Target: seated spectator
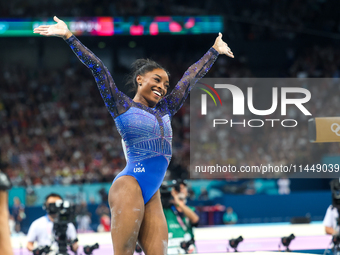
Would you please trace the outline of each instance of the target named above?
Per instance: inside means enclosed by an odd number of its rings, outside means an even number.
[[[88,212],[84,213],[86,214],[78,215],[76,218],[77,223],[78,227],[78,229],[77,227],[78,232],[85,232],[90,231],[92,230],[90,226],[91,222],[91,220],[90,213]]]
[[[285,194],[290,194],[290,180],[287,178],[281,178],[277,181],[278,187],[278,193],[282,195]]]
[[[105,214],[103,214],[100,218],[100,223],[98,227],[97,226],[97,231],[100,232],[109,232],[110,230],[111,225],[111,221],[109,216]]]
[[[228,207],[226,211],[223,216],[223,220],[224,224],[233,224],[237,223],[238,219],[238,217],[236,213],[234,212],[232,207]]]
[[[78,232],[83,232],[90,231],[91,229],[90,225],[91,223],[91,213],[88,212],[87,205],[86,201],[82,201],[80,205],[78,206],[77,211],[77,215],[76,219],[78,227],[78,229],[77,227]]]
[[[100,219],[102,215],[106,214],[106,215],[110,214],[110,211],[107,205],[103,203],[99,204],[96,210],[96,213],[99,217]]]
[[[97,228],[97,231],[100,232],[106,232],[110,231],[110,227],[111,223],[110,217],[107,215],[110,215],[110,211],[108,207],[105,203],[101,203],[97,208],[96,211],[97,216],[98,214],[100,224],[99,225]]]
[[[208,200],[209,199],[208,192],[206,189],[207,188],[202,188],[201,190],[201,194],[199,195],[198,200]]]
[[[26,217],[25,210],[25,206],[23,205],[18,197],[15,197],[14,200],[14,204],[12,208],[12,213],[15,223],[15,232],[19,233],[21,229],[21,223]]]

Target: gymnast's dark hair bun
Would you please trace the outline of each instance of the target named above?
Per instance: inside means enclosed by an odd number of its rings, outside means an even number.
[[[135,93],[137,92],[138,85],[136,79],[138,75],[144,75],[149,72],[153,71],[155,69],[163,69],[167,74],[170,78],[170,73],[164,68],[161,65],[154,61],[149,59],[137,59],[131,66],[131,72],[128,78],[127,86],[129,84],[132,88],[129,90]]]
[[[155,63],[157,66],[157,63],[151,60],[147,59],[138,59],[134,62],[133,62],[131,66],[132,72],[136,72],[140,69],[145,66],[145,67],[149,65],[151,66],[155,66]]]

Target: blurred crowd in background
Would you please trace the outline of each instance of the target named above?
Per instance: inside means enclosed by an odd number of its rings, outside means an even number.
[[[0,80],[2,85],[0,89],[0,128],[1,132],[0,141],[1,162],[8,164],[10,170],[8,172],[14,184],[19,186],[110,182],[126,164],[121,145],[121,139],[105,107],[90,72],[80,64],[66,66],[59,70],[29,69],[18,65],[4,66],[1,70]],[[245,134],[243,130],[234,129],[227,138],[230,144],[228,148],[229,162],[235,165],[245,162],[249,165],[259,165],[263,163],[279,164],[317,162],[323,154],[340,154],[340,146],[336,143],[310,146],[305,129],[301,128],[288,133],[274,129],[269,129],[253,138],[255,130],[249,129]],[[188,100],[174,118],[172,123],[174,136],[173,141],[173,158],[169,168],[173,178],[186,177],[190,161],[190,141],[189,104]],[[306,77],[329,77],[337,78],[339,71],[339,54],[332,48],[311,50],[314,54],[310,56],[299,54],[291,67],[291,77],[295,77],[303,72]],[[328,116],[336,116],[336,108],[327,106],[339,102],[339,88],[336,84],[330,88],[330,85],[311,91],[318,105],[313,106],[315,112]],[[246,77],[252,73],[246,66],[233,62],[225,63],[224,59],[220,58],[209,73],[209,77]],[[177,72],[172,71],[172,80],[178,79],[185,70],[184,64],[173,59],[167,59],[166,67]],[[267,144],[265,137],[276,137],[275,143]],[[235,63],[239,68],[228,68]],[[332,71],[327,67],[334,66]],[[323,108],[329,111],[323,113]]]

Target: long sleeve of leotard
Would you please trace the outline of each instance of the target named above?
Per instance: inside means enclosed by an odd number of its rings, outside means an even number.
[[[181,79],[177,84],[170,94],[168,95],[162,100],[166,105],[172,117],[181,107],[183,103],[187,97],[190,91],[200,78],[202,78],[210,69],[213,64],[216,60],[219,54],[214,48],[210,48],[206,54],[198,61],[194,64],[189,67]]]
[[[91,51],[85,46],[73,35],[69,39],[65,40],[71,48],[80,61],[91,70],[97,84],[98,88],[108,110],[112,116],[114,118],[125,112],[131,104],[132,99],[125,95],[125,94],[118,90],[110,73],[101,60]]]

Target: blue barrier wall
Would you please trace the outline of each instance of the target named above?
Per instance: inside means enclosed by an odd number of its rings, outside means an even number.
[[[190,204],[194,206],[212,205],[219,204],[226,206],[226,207],[231,206],[237,214],[239,219],[239,223],[255,223],[278,222],[289,222],[292,217],[299,217],[310,216],[311,220],[316,221],[322,221],[328,207],[332,203],[331,196],[331,192],[327,191],[328,192],[303,192],[286,195],[226,195],[206,202],[200,201],[191,201]],[[222,217],[223,213],[216,213],[214,221],[216,223],[222,223]],[[202,218],[201,224],[206,225],[207,223]],[[208,217],[205,212],[202,212],[202,217]]]
[[[313,221],[322,221],[328,207],[331,203],[331,192],[301,192],[288,195],[266,195],[262,194],[256,195],[227,195],[207,201],[189,201],[189,204],[195,206],[202,206],[220,204],[226,206],[226,207],[231,206],[238,215],[239,219],[239,223],[255,223],[278,222],[289,222],[292,217],[297,217],[309,215]],[[26,213],[27,217],[22,224],[22,229],[25,233],[27,231],[32,221],[45,214],[40,205],[34,207],[26,207]],[[99,222],[95,211],[98,205],[96,204],[88,204],[88,209],[92,216],[92,228],[95,230]],[[215,224],[221,224],[223,212],[217,212],[213,214]],[[200,212],[201,216],[201,225],[208,225],[208,213],[204,212]]]
[[[312,220],[322,220],[328,207],[332,203],[331,196],[331,192],[303,192],[299,193],[295,193],[288,195],[267,195],[241,196],[230,196],[230,195],[214,200],[218,203],[233,207],[235,212],[237,212],[239,219],[245,223],[260,222],[274,222],[289,221],[291,217],[311,215]]]
[[[52,186],[39,186],[30,188],[26,190],[21,187],[12,188],[9,192],[9,205],[12,206],[14,197],[19,197],[23,204],[29,206],[41,206],[43,203],[46,196],[52,192],[60,194],[65,199],[78,203],[81,201],[85,201],[88,203],[96,204],[101,202],[101,198],[99,191],[103,189],[108,192],[112,183],[97,183],[95,184],[87,184],[62,186],[58,185]],[[243,180],[228,182],[224,180],[192,180],[188,181],[189,185],[197,198],[203,189],[207,190],[209,194],[209,199],[214,199],[222,196],[226,193],[231,193],[231,192],[243,194],[250,181],[251,180]],[[329,191],[330,187],[329,183],[331,179],[299,179],[291,179],[291,185],[290,185],[292,193],[297,192],[320,190]],[[277,180],[273,179],[254,179],[252,181],[256,194],[267,194],[274,195],[278,193]],[[26,192],[31,195],[26,197]]]

